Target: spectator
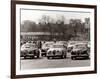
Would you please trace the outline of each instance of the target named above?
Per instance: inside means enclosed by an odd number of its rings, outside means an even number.
[[[43,42],[39,41],[37,43],[39,49],[43,48],[42,47],[42,43]]]
[[[55,38],[53,39],[54,43],[56,43],[56,39]]]

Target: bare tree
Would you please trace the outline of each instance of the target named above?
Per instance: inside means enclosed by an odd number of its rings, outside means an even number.
[[[53,26],[53,18],[52,18],[49,16],[43,15],[39,20],[39,22],[41,25],[43,32],[49,32],[50,34],[50,40],[54,39],[53,38],[53,34],[54,30],[52,24]]]
[[[65,39],[66,32],[65,21],[65,17],[64,16],[60,16],[60,18],[58,18],[57,22],[56,22],[59,29],[58,28],[58,32],[62,39]]]
[[[21,32],[35,32],[33,31],[37,30],[37,26],[35,22],[29,20],[25,20],[21,25]]]

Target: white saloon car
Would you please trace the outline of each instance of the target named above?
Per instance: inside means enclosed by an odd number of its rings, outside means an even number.
[[[50,59],[56,57],[66,58],[67,52],[66,54],[67,50],[66,52],[66,47],[62,44],[53,44],[51,48],[47,51],[47,59]]]

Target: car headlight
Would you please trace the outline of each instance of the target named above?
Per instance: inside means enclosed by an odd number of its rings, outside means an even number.
[[[53,51],[49,51],[48,54],[51,54],[52,52]]]
[[[40,51],[38,49],[34,50],[38,53]]]
[[[61,54],[62,52],[63,51],[58,51],[56,52]]]
[[[63,49],[62,52],[62,53],[66,53]]]
[[[81,53],[82,51],[81,50],[77,51]]]
[[[53,53],[54,55],[56,52],[56,50],[54,50]]]
[[[29,51],[26,50],[24,50],[20,52],[24,53],[27,53]]]
[[[61,51],[55,51],[59,53]]]

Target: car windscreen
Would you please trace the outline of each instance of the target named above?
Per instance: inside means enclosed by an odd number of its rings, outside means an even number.
[[[85,49],[86,47],[86,45],[80,45],[82,44],[78,45],[75,45],[74,49],[78,48],[81,49]]]
[[[53,48],[64,48],[64,46],[62,45],[53,45]]]
[[[32,44],[25,44],[21,47],[24,48],[36,48],[36,45]]]
[[[42,46],[46,47],[49,47],[54,43],[47,43]]]

